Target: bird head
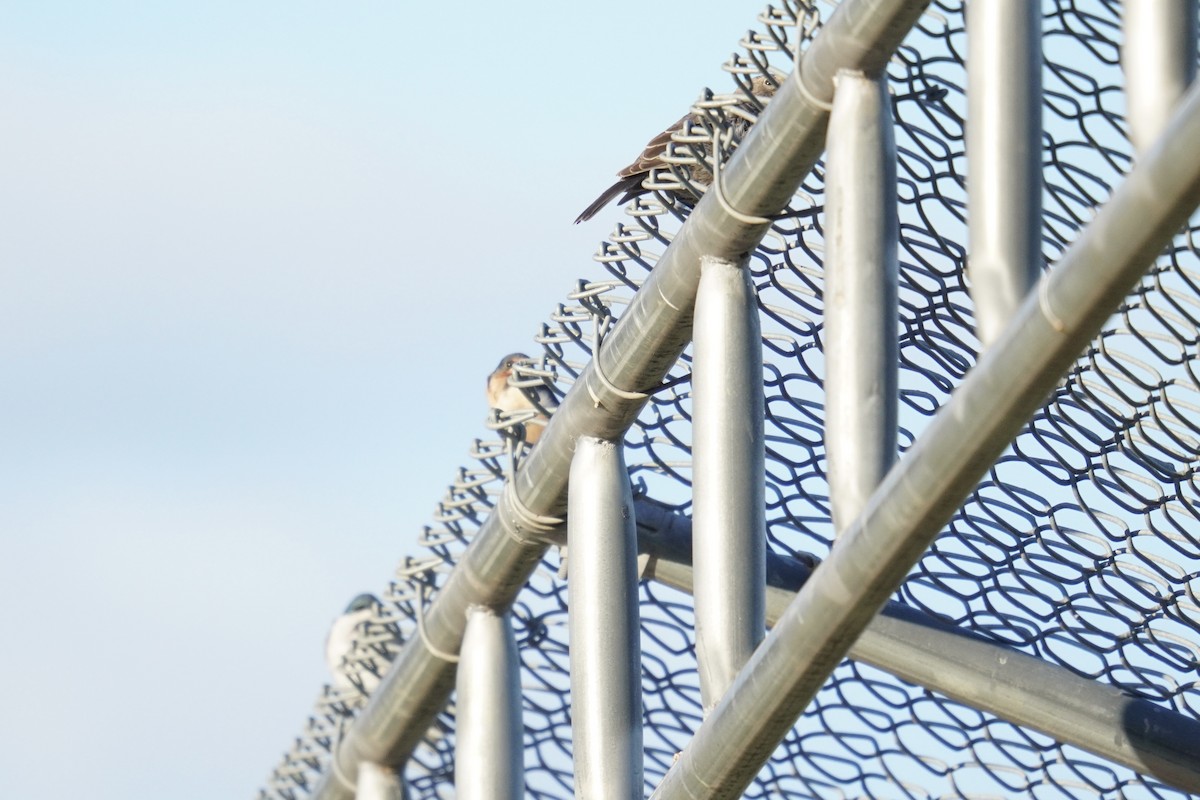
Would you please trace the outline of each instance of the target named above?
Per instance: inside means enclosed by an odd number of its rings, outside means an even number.
[[[504,373],[506,376],[511,373],[511,369],[516,363],[532,361],[530,357],[524,353],[516,352],[507,355],[502,358],[492,374]]]
[[[487,381],[487,391],[489,406],[494,407],[499,407],[498,399],[508,386],[508,381],[512,373],[513,366],[518,363],[531,361],[530,357],[524,353],[516,352],[504,356],[489,375]]]
[[[371,608],[380,604],[378,599],[373,595],[369,593],[363,593],[358,595],[350,602],[345,611],[347,614]]]
[[[764,74],[755,75],[750,81],[749,88],[749,94],[761,105],[773,97],[782,85],[786,78],[784,74],[772,70]]]

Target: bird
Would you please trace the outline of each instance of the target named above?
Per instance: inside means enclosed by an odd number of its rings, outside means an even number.
[[[353,598],[344,611],[333,623],[326,640],[326,661],[333,679],[333,687],[341,692],[359,688],[368,695],[378,684],[381,678],[369,668],[359,668],[347,662],[346,658],[352,654],[356,641],[361,634],[359,626],[375,617],[375,610],[380,604],[378,599],[370,593],[362,593]]]
[[[533,413],[519,425],[514,423],[513,427],[520,431],[518,435],[523,442],[531,446],[537,443],[548,420],[548,416],[557,406],[553,393],[545,385],[534,387],[516,387],[509,383],[515,364],[533,361],[525,353],[515,352],[504,356],[487,378],[486,395],[489,407],[504,413],[525,411]]]
[[[619,196],[622,205],[635,198],[651,192],[642,183],[651,176],[652,169],[668,169],[671,165],[665,158],[673,136],[686,130],[690,122],[700,122],[703,115],[690,112],[649,141],[637,159],[617,172],[618,180],[604,191],[576,218],[575,224],[590,220],[603,208]],[[768,99],[777,91],[780,80],[776,75],[758,75],[751,80],[751,92],[758,102]],[[693,182],[706,186],[712,182],[712,174],[704,164],[694,164],[689,167],[689,176]],[[741,139],[751,124],[740,115],[733,116],[736,138]],[[741,110],[756,116],[760,106],[748,100],[735,104]],[[704,148],[706,155],[711,155],[711,143]]]

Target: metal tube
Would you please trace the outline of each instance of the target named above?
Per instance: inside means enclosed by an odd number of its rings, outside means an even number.
[[[834,531],[839,533],[857,517],[895,460],[897,446],[898,354],[896,162],[891,106],[884,77],[870,78],[860,73],[838,73],[826,162],[826,256],[824,265],[825,401],[825,445]]]
[[[1039,730],[1062,743],[1072,745],[1185,790],[1200,793],[1200,721],[1143,699],[1127,695],[1114,687],[1078,675],[1003,644],[949,624],[902,603],[889,601],[848,651],[848,656],[1015,724]],[[650,556],[643,577],[694,594],[692,519],[645,496],[635,501],[639,552]],[[807,564],[779,553],[767,552],[766,621],[774,626],[813,572]]]
[[[402,781],[395,771],[387,767],[369,762],[363,762],[359,766],[355,795],[355,800],[401,800],[406,797]]]
[[[1197,5],[1195,0],[1125,0],[1122,13],[1125,41],[1121,51],[1121,63],[1126,76],[1127,111],[1126,116],[1131,139],[1138,154],[1143,153],[1151,147],[1174,112],[1177,103],[1195,76],[1197,48]]]
[[[642,718],[641,649],[637,602],[637,535],[632,494],[621,446],[610,441],[580,436],[571,465],[571,487],[568,502],[568,606],[570,614],[571,686],[571,737],[575,752],[575,797],[580,798],[642,798]]]
[[[660,798],[738,797],[861,633],[985,472],[1043,401],[1066,370],[1200,202],[1200,88],[1193,87],[1156,146],[1149,151],[1023,305],[1000,339],[984,356],[873,495],[867,507],[788,608],[717,707],[708,716],[653,795]]]
[[[674,364],[689,340],[702,253],[737,261],[758,246],[770,223],[747,221],[729,213],[713,193],[707,193],[673,241],[552,418],[539,442],[509,483],[496,508],[478,532],[423,617],[423,636],[407,643],[336,750],[337,771],[352,778],[363,759],[394,765],[405,761],[445,703],[454,685],[454,661],[444,657],[459,652],[468,606],[483,605],[502,608],[510,604],[544,555],[547,535],[557,529],[553,517],[565,511],[567,474],[576,438],[583,435],[618,441],[636,418],[647,399],[632,393],[652,391]],[[784,207],[823,152],[833,76],[842,68],[878,71],[888,60],[930,0],[844,0],[800,59],[800,68],[786,80],[721,173],[725,199],[743,215],[772,215]],[[316,800],[350,800],[343,783],[326,775],[313,792]]]
[[[695,595],[696,650],[703,707],[708,708],[717,702],[763,637],[766,544],[763,367],[761,335],[756,296],[746,265],[705,256],[701,258],[701,272],[695,309],[693,379],[693,488],[696,580],[700,590]]]
[[[986,349],[996,341],[1041,273],[1043,262],[1041,251],[1042,181],[1041,0],[970,0],[967,7],[968,58],[967,174],[969,254],[967,268],[976,319],[976,333]]]
[[[457,735],[455,753],[455,793],[460,800],[515,800],[524,796],[521,696],[517,649],[509,614],[484,607],[474,607],[468,612],[456,684],[457,698]]]
[[[636,527],[630,485],[621,445],[589,437],[580,437],[571,467],[568,506],[568,587],[572,735],[573,739],[575,797],[629,800],[643,797],[642,724]]]
[[[900,678],[1013,723],[1040,731],[1051,737],[1190,792],[1200,792],[1200,722],[1149,701],[1126,694],[1112,686],[1089,679],[1005,645],[949,625],[904,604],[892,601],[873,619],[847,653],[850,658],[875,666]],[[642,547],[653,554],[646,577],[689,593],[694,592],[693,569],[688,565],[687,519],[670,522],[678,529],[661,537],[654,531],[641,536]],[[805,564],[773,553],[768,557],[767,623],[775,625],[812,572]]]

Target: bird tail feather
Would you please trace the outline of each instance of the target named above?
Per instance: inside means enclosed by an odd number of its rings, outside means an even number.
[[[623,177],[608,188],[577,217],[575,224],[592,219],[597,213],[619,195],[623,193],[622,204],[644,192],[641,185],[646,176],[643,172]]]

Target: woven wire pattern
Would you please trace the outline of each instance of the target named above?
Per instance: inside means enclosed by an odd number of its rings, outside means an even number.
[[[902,586],[898,600],[1069,670],[1195,718],[1200,715],[1200,496],[1200,385],[1197,363],[1200,271],[1192,227],[1176,239],[965,503]],[[1181,791],[859,663],[844,661],[750,787],[747,797],[1187,797]],[[890,64],[898,158],[901,234],[900,269],[901,449],[908,448],[977,359],[972,307],[965,285],[964,30],[962,2],[934,2]],[[767,517],[770,546],[780,553],[825,555],[832,538],[823,446],[822,167],[818,166],[751,260],[762,319],[767,440]],[[580,281],[535,337],[542,348],[539,366],[523,373],[565,393],[689,212],[689,168],[714,152],[703,144],[738,124],[726,111],[751,75],[787,71],[830,10],[829,4],[794,0],[766,8],[726,68],[736,78],[729,95],[707,93],[671,153],[677,165],[652,177],[655,193],[635,201],[595,257],[605,274]],[[1044,7],[1044,254],[1053,264],[1131,165],[1118,60],[1120,3],[1059,0]],[[511,439],[478,440],[420,541],[426,555],[404,560],[384,599],[380,617],[364,626],[349,670],[379,670],[417,630],[419,613],[491,510],[517,455]],[[573,796],[565,587],[553,549],[513,606],[522,670],[526,795],[537,798]],[[702,720],[690,597],[651,581],[640,585],[646,787],[656,785]],[[626,437],[626,458],[637,490],[686,514],[690,508],[690,354],[686,351]],[[325,691],[300,736],[258,797],[289,799],[309,794],[328,764],[330,747],[365,700],[362,682],[353,692]],[[453,704],[405,767],[412,797],[453,797]]]

